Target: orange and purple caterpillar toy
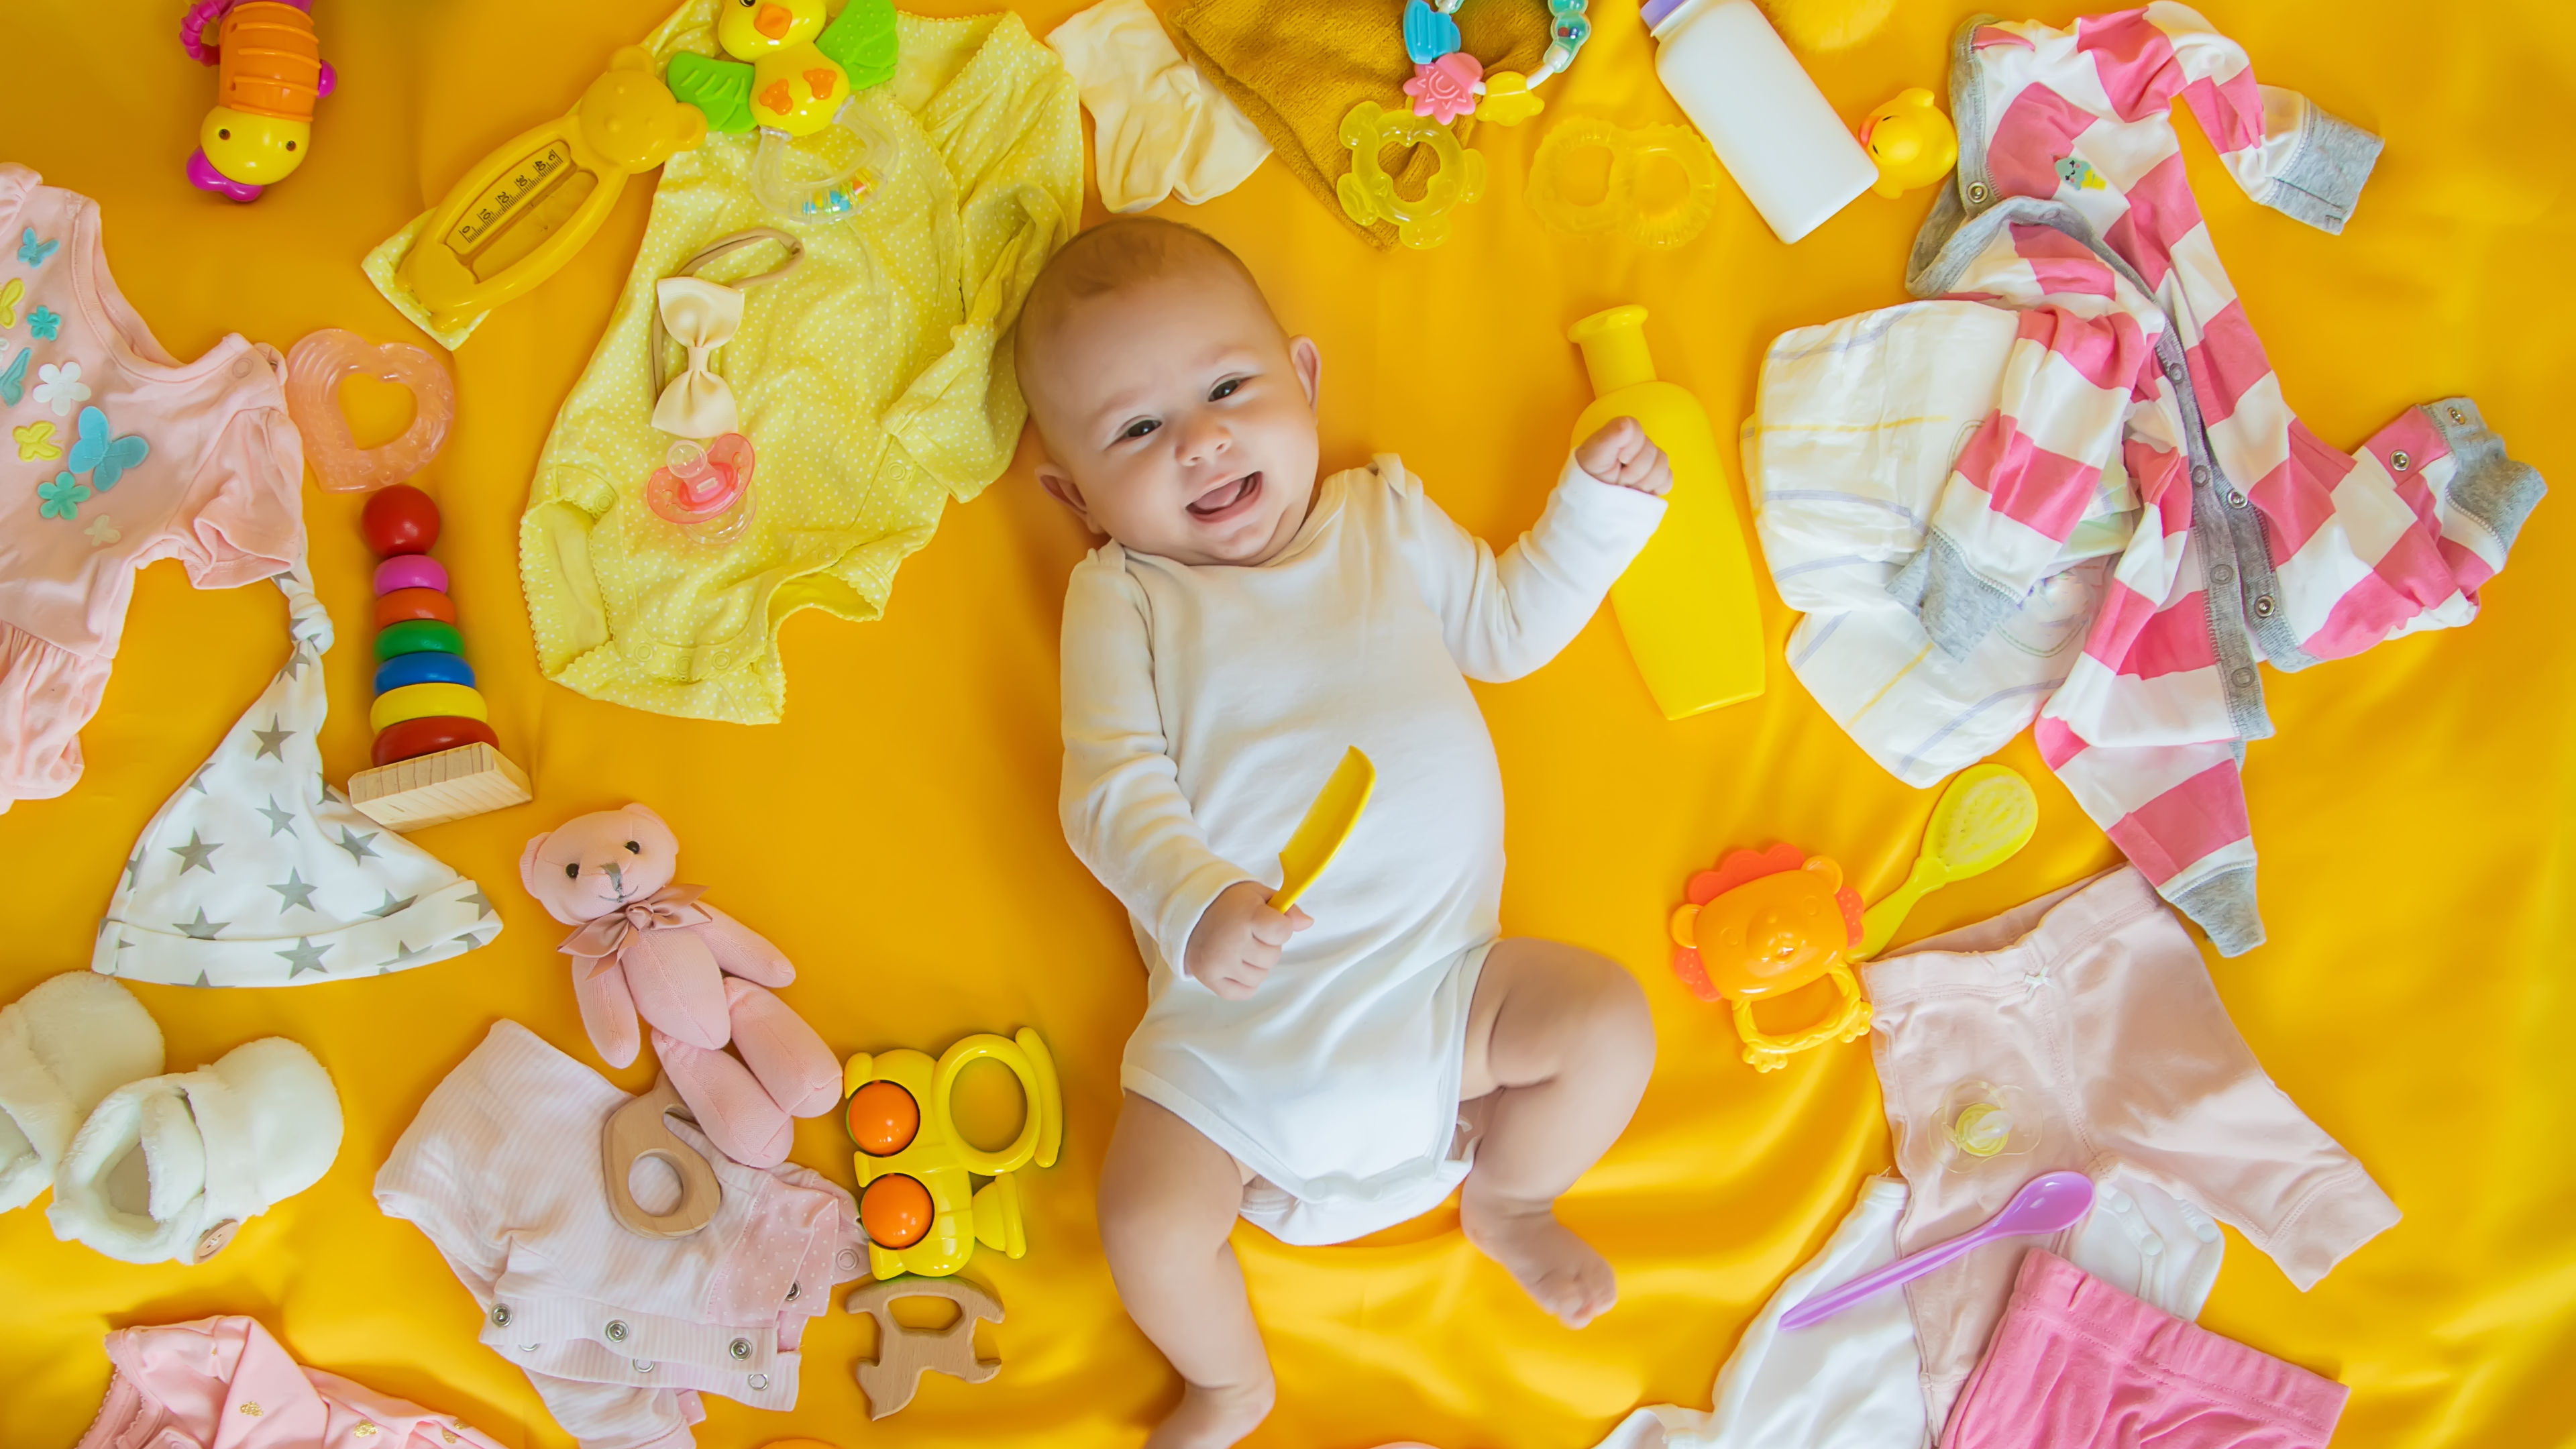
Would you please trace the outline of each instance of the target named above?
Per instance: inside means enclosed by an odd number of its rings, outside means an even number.
[[[198,0],[183,15],[181,41],[188,53],[202,63],[218,66],[218,102],[201,124],[201,148],[188,159],[187,176],[198,187],[247,203],[300,166],[310,148],[315,100],[332,93],[337,76],[322,59],[308,0]]]

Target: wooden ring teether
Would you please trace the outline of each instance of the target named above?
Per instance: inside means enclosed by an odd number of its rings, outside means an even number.
[[[284,390],[287,404],[322,489],[357,493],[405,481],[433,460],[444,444],[455,410],[454,382],[441,364],[426,350],[402,344],[376,345],[350,331],[333,328],[307,333],[289,352]],[[413,421],[401,436],[374,449],[359,449],[339,403],[338,391],[347,377],[358,372],[409,389],[415,401]]]
[[[920,1375],[928,1371],[947,1373],[973,1384],[988,1381],[999,1372],[1000,1361],[977,1358],[972,1342],[976,1321],[1002,1322],[1003,1307],[988,1291],[963,1279],[905,1276],[862,1286],[848,1296],[843,1307],[852,1314],[866,1313],[876,1320],[880,1336],[877,1357],[855,1365],[855,1377],[868,1399],[870,1419],[882,1419],[906,1407],[917,1392]],[[890,1307],[895,1300],[914,1297],[942,1298],[959,1308],[959,1317],[942,1330],[908,1329],[895,1320]]]
[[[602,1131],[603,1170],[610,1211],[622,1227],[641,1236],[658,1239],[680,1238],[702,1231],[712,1219],[721,1201],[721,1187],[708,1160],[671,1131],[664,1118],[671,1113],[689,1113],[666,1074],[647,1092],[626,1102],[606,1118]],[[665,1214],[646,1212],[632,1194],[630,1176],[635,1163],[646,1158],[660,1159],[678,1174],[682,1190],[679,1202]]]

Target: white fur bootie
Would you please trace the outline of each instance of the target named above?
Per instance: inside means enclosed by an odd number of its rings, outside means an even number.
[[[0,1212],[26,1205],[53,1183],[57,1164],[83,1122],[103,1098],[128,1083],[160,1074],[164,1064],[163,1040],[158,1026],[122,983],[87,971],[74,971],[42,981],[0,1012]]]
[[[55,1190],[49,1218],[56,1235],[124,1261],[199,1263],[221,1250],[245,1221],[318,1182],[334,1160],[344,1132],[340,1104],[328,1074],[305,1048],[282,1038],[268,1038],[241,1045],[209,1067],[134,1082],[107,1095],[76,1134],[55,1172]]]

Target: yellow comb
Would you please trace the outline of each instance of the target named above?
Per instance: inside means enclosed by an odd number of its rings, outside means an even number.
[[[1324,871],[1363,812],[1375,786],[1375,771],[1371,760],[1355,746],[1348,749],[1280,853],[1283,881],[1268,902],[1271,909],[1285,912]]]

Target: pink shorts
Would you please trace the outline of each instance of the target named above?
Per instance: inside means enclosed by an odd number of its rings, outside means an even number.
[[[2348,1395],[2347,1387],[2182,1321],[2092,1278],[2045,1249],[2032,1248],[2024,1258],[2007,1308],[1986,1356],[1971,1376],[1940,1443],[1942,1449],[2232,1449],[2322,1449],[2332,1435]]]

